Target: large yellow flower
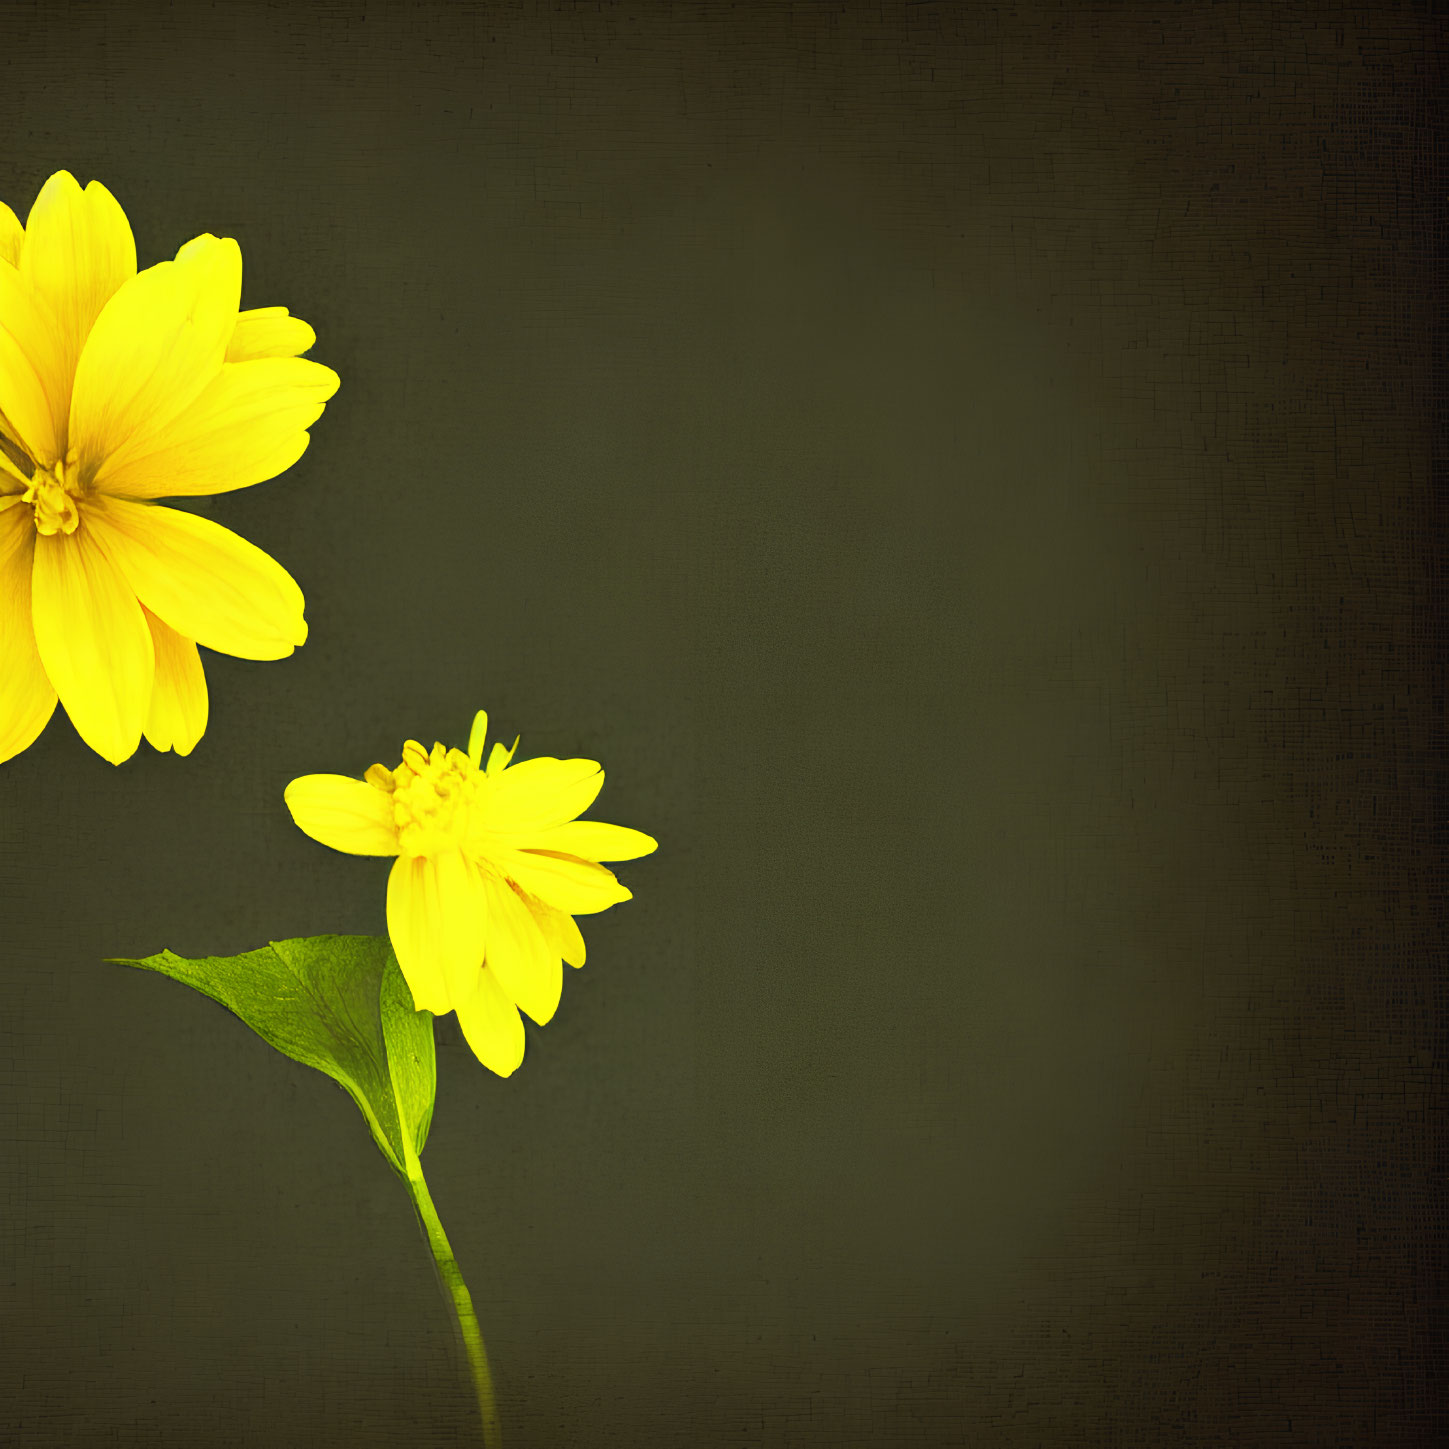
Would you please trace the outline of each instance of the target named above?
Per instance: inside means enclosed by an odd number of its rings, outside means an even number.
[[[209,700],[196,644],[248,659],[283,658],[306,639],[302,594],[289,574],[265,553],[208,519],[151,503],[156,498],[221,493],[269,480],[296,462],[339,379],[330,369],[298,356],[316,341],[312,329],[280,306],[240,312],[241,256],[236,241],[206,234],[187,242],[174,258],[137,273],[133,235],[118,202],[95,180],[84,189],[64,170],[46,181],[24,225],[0,202],[0,761],[25,750],[45,727],[59,698],[84,741],[117,765],[134,754],[143,732],[156,749],[189,753],[205,729]]]
[[[539,758],[511,764],[514,749],[496,742],[483,769],[487,714],[478,712],[466,753],[436,743],[431,752],[410,739],[395,770],[373,765],[362,780],[338,775],[308,775],[290,782],[284,797],[297,826],[324,845],[355,854],[396,856],[388,882],[387,911],[390,940],[417,1007],[440,1015],[455,1010],[466,1037],[481,1063],[502,1077],[513,1073],[524,1056],[524,1034],[518,1008],[541,1026],[553,1018],[562,990],[562,961],[582,967],[586,948],[573,916],[596,913],[632,896],[600,862],[635,859],[656,850],[657,841],[637,830],[575,818],[591,805],[603,784],[603,770],[594,760]]]

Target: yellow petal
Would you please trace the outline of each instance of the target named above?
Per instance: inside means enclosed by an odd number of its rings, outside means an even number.
[[[556,918],[555,925],[560,937],[560,950],[563,960],[575,968],[582,967],[586,960],[586,949],[584,939],[573,917],[561,911],[553,911]]]
[[[93,485],[107,495],[140,498],[214,494],[250,486],[276,476],[297,461],[310,441],[306,431],[320,416],[340,382],[335,371],[302,358],[271,358],[226,364],[198,398],[163,429],[148,431],[115,450],[98,466]]]
[[[586,951],[582,935],[572,917],[531,895],[524,894],[522,898],[542,930],[550,950],[574,967],[580,967],[585,963]]]
[[[525,1046],[524,1029],[516,1007],[488,969],[480,974],[477,987],[469,998],[455,1007],[459,1022],[471,1049],[482,1064],[500,1077],[509,1077],[522,1062]]]
[[[538,1025],[546,1024],[556,1012],[562,989],[562,973],[559,955],[550,949],[539,923],[521,897],[500,877],[489,870],[484,877],[487,894],[487,931],[486,960],[488,968],[508,995]]]
[[[56,326],[14,267],[0,260],[0,412],[7,417],[8,429],[34,458],[43,463],[53,463],[62,453],[69,399],[59,379],[65,363]]]
[[[451,1009],[455,1000],[471,997],[483,963],[486,927],[485,897],[477,873],[456,849],[433,857],[399,857],[390,872],[387,899],[388,928],[393,948],[417,1007],[440,1015]]]
[[[56,437],[64,438],[69,399],[79,357],[97,318],[114,294],[137,273],[134,239],[124,212],[102,183],[91,181],[83,191],[71,173],[61,170],[46,181],[30,211],[18,268],[26,283],[54,320],[60,347],[56,370],[43,378],[56,408]]]
[[[561,959],[576,967],[583,965],[585,957],[583,941],[573,918],[548,905],[537,898],[520,892],[521,897],[535,920],[556,963]],[[562,976],[561,967],[557,973]]]
[[[25,492],[29,485],[29,478],[19,465],[25,458],[24,450],[15,437],[15,430],[7,424],[4,414],[0,410],[0,496],[15,495]]]
[[[196,399],[218,374],[236,319],[241,279],[241,254],[235,242],[206,235],[185,244],[174,262],[162,262],[136,275],[117,291],[96,320],[76,368],[69,427],[69,446],[77,452],[83,477],[92,478],[106,456],[126,445],[139,449]]]
[[[657,841],[643,832],[602,822],[575,820],[548,830],[528,833],[525,839],[514,842],[519,846],[534,850],[544,850],[572,855],[588,861],[619,861],[640,858],[657,850]]]
[[[0,259],[18,267],[21,249],[24,241],[24,229],[12,209],[4,203],[0,201]]]
[[[277,306],[240,312],[225,354],[227,363],[263,358],[295,357],[309,350],[316,343],[315,331],[302,319],[290,316],[286,307]]]
[[[250,659],[279,659],[307,639],[303,597],[294,580],[270,556],[222,526],[193,514],[157,506],[106,498],[91,510],[92,524],[144,605],[184,636],[216,651]]]
[[[475,715],[470,731],[467,753],[475,768],[481,764],[483,747],[486,739],[488,717],[486,711],[478,710]]]
[[[490,776],[497,774],[507,768],[518,745],[520,736],[516,736],[512,746],[506,747],[501,742],[495,742],[489,755],[485,773]]]
[[[603,784],[603,774],[597,761],[545,757],[527,760],[486,777],[475,815],[479,828],[496,833],[519,833],[551,828],[572,819],[592,804]]]
[[[32,603],[35,635],[43,666],[74,726],[89,746],[113,764],[120,764],[136,751],[149,708],[154,672],[153,639],[134,592],[95,537],[83,510],[80,526],[72,535],[36,536]]]
[[[152,636],[155,664],[155,674],[150,705],[144,729],[145,738],[158,751],[174,750],[179,756],[189,755],[205,731],[209,705],[205,676],[196,645],[143,608],[143,612]]]
[[[568,856],[495,847],[487,856],[489,862],[526,892],[568,915],[596,913],[630,898],[632,893],[620,884],[607,867]]]
[[[315,774],[296,778],[285,789],[284,800],[297,826],[314,839],[336,850],[363,855],[391,856],[398,854],[398,836],[391,794],[361,780],[333,774]]]
[[[42,732],[55,709],[56,695],[41,664],[32,625],[31,586],[35,532],[30,508],[14,498],[0,499],[0,761],[10,759],[27,748]]]

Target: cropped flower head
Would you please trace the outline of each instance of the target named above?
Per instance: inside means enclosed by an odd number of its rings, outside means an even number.
[[[188,754],[205,730],[209,702],[197,645],[248,659],[281,659],[306,639],[302,594],[289,574],[268,555],[217,523],[151,500],[221,493],[269,480],[296,462],[339,379],[329,368],[299,357],[316,341],[312,328],[280,306],[240,312],[241,256],[236,241],[204,234],[184,244],[174,258],[137,273],[133,235],[118,202],[95,180],[84,188],[64,170],[46,181],[23,226],[0,202],[0,761],[30,746],[61,702],[85,743],[114,764],[132,756],[143,733],[156,749]]]
[[[582,967],[586,950],[574,916],[601,911],[632,896],[600,862],[635,859],[656,850],[657,841],[637,830],[576,818],[593,803],[604,781],[603,770],[595,760],[540,758],[511,763],[515,748],[495,743],[483,768],[487,715],[477,713],[466,752],[407,741],[396,769],[373,765],[361,780],[337,775],[307,775],[291,782],[284,796],[295,823],[314,839],[339,851],[396,857],[387,885],[387,919],[392,945],[417,1007],[438,1014],[455,1011],[469,1044],[484,1066],[508,1077],[523,1060],[524,1034],[519,1008],[540,1026],[551,1019],[561,998],[563,962]]]

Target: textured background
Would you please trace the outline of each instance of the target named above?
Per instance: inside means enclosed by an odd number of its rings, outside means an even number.
[[[22,214],[50,171],[101,178],[129,211],[144,266],[204,229],[241,241],[245,305],[284,304],[311,321],[343,385],[294,471],[210,510],[283,561],[306,589],[312,641],[282,664],[208,658],[213,722],[197,753],[104,764],[62,718],[0,774],[0,1441],[19,1446],[439,1446],[467,1442],[471,1414],[445,1311],[407,1201],[345,1096],[176,983],[101,963],[110,954],[235,952],[288,934],[380,930],[385,863],[330,854],[292,828],[280,792],[293,775],[394,761],[404,736],[460,741],[480,704],[525,753],[589,754],[610,772],[597,814],[657,834],[659,855],[621,870],[638,899],[588,923],[591,958],[509,1082],[486,1075],[445,1020],[429,1174],[495,1357],[509,1446],[1424,1445],[1437,1423],[1429,1254],[1444,1220],[1432,1188],[1440,869],[1429,789],[1442,747],[1443,690],[1430,653],[1443,596],[1430,478],[1434,275],[1443,257],[1444,148],[1428,106],[1446,35],[1425,6],[1241,5],[89,5],[0,3],[0,194]]]

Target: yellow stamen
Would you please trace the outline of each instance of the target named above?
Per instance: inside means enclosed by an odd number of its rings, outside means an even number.
[[[48,468],[37,467],[23,495],[23,501],[32,505],[36,530],[43,536],[74,533],[79,524],[79,513],[75,500],[79,491],[65,461],[58,461]]]
[[[370,783],[387,790],[382,776],[390,777],[395,822],[398,828],[401,853],[409,856],[434,855],[461,845],[467,831],[470,809],[478,794],[480,775],[466,753],[436,744],[431,754],[414,740],[404,744],[401,764],[391,773],[376,765],[366,773]]]

